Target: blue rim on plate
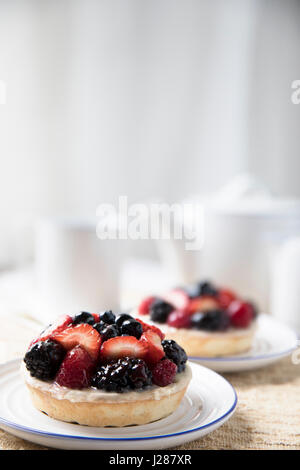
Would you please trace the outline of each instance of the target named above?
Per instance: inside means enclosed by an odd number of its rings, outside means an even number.
[[[207,424],[188,430],[179,432],[162,435],[143,437],[121,438],[114,438],[92,437],[71,435],[54,433],[48,433],[44,431],[39,431],[33,428],[16,424],[10,421],[0,417],[0,423],[6,426],[22,431],[29,432],[29,433],[43,436],[48,437],[67,439],[89,440],[98,441],[133,441],[150,440],[173,437],[175,436],[182,435],[195,432],[200,430],[205,429],[214,425],[221,421],[231,414],[235,410],[238,400],[237,395],[235,389],[229,381],[222,377],[227,383],[230,387],[233,393],[234,397],[234,401],[230,408],[223,415]],[[8,361],[12,363],[18,361],[18,358],[17,360]]]
[[[276,353],[264,354],[266,355],[249,356],[233,357],[235,356],[221,357],[210,357],[192,356],[188,356],[188,360],[193,360],[210,361],[225,362],[250,361],[262,360],[270,358],[285,356],[289,355],[290,354],[297,349],[297,345],[294,346],[294,347],[287,350]]]

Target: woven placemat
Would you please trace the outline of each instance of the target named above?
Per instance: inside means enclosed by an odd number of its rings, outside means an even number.
[[[238,403],[236,411],[232,418],[220,428],[203,438],[175,448],[179,450],[201,449],[300,449],[300,365],[293,364],[290,357],[282,360],[272,366],[254,371],[232,374],[224,374],[236,389],[238,396]],[[0,335],[0,362],[4,361],[21,355],[25,345],[33,335],[32,329],[22,326],[16,334],[16,325],[2,325]],[[20,439],[0,430],[0,447],[4,450],[36,450],[45,448]],[[13,336],[14,342],[10,341]]]

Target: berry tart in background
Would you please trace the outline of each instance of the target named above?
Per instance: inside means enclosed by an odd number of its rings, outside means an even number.
[[[233,355],[247,351],[251,348],[256,326],[257,309],[252,303],[242,300],[232,291],[228,289],[218,288],[209,282],[205,281],[187,287],[174,289],[159,297],[147,297],[140,304],[137,310],[132,312],[133,316],[142,318],[161,329],[167,338],[174,340],[183,347],[189,356],[213,357]]]
[[[191,379],[191,371],[185,351],[173,340],[165,340],[164,335],[159,328],[137,320],[127,314],[116,315],[110,311],[97,314],[82,312],[72,317],[67,315],[59,318],[55,323],[47,327],[30,345],[25,355],[23,369],[24,377],[34,405],[37,409],[56,419],[91,426],[121,426],[145,424],[162,418],[170,414],[178,407]]]

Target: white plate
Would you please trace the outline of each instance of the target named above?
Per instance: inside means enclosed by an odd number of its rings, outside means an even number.
[[[258,327],[256,332],[251,350],[246,353],[233,356],[215,358],[195,357],[189,357],[190,360],[219,372],[234,372],[248,370],[263,367],[275,362],[284,357],[292,353],[297,347],[297,337],[296,333],[284,324],[275,319],[271,315],[260,314],[258,318]]]
[[[161,449],[176,446],[199,438],[213,431],[223,424],[234,412],[237,401],[235,390],[224,378],[212,371],[196,364],[191,364],[193,377],[187,392],[177,410],[167,418],[146,425],[121,428],[100,428],[83,426],[66,423],[55,420],[36,410],[31,404],[30,397],[19,372],[21,360],[14,360],[0,366],[0,427],[12,434],[30,441],[46,446],[67,449],[100,449],[117,450],[132,449]]]

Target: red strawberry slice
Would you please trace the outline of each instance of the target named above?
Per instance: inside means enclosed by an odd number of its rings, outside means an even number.
[[[149,313],[151,304],[156,300],[156,297],[151,296],[144,299],[140,304],[138,308],[138,313],[141,315],[148,315]]]
[[[95,320],[95,323],[98,323],[100,320],[100,315],[96,313],[92,313],[93,316]]]
[[[141,323],[143,328],[143,332],[149,331],[150,330],[157,334],[161,339],[162,341],[165,337],[165,334],[157,327],[153,325],[148,324],[142,321],[141,319],[137,318],[136,319],[137,321]]]
[[[100,355],[101,360],[107,362],[112,359],[115,359],[125,357],[133,357],[143,359],[147,353],[147,346],[136,338],[132,336],[118,336],[120,337],[111,338],[104,342],[101,348]]]
[[[73,349],[77,344],[83,347],[90,355],[92,359],[96,360],[98,357],[101,344],[101,337],[99,333],[90,325],[86,324],[77,324],[79,325],[72,326],[66,329],[60,333],[57,333],[51,336],[51,340],[52,339],[58,342],[68,350]]]
[[[187,308],[189,304],[190,300],[188,296],[182,289],[177,288],[168,292],[163,296],[164,300],[171,304],[172,305],[177,309],[179,310],[183,310]]]
[[[63,315],[59,317],[41,333],[39,337],[33,340],[30,344],[29,348],[29,350],[31,346],[37,342],[41,341],[45,341],[55,334],[63,331],[69,326],[72,324],[72,317],[68,315]]]
[[[218,293],[217,300],[218,300],[221,307],[221,308],[226,309],[228,308],[231,303],[232,302],[237,299],[237,298],[236,294],[232,291],[228,289],[220,289]]]
[[[161,360],[165,355],[164,350],[161,343],[161,338],[157,334],[150,330],[149,330],[145,332],[144,332],[140,338],[140,342],[145,345],[147,349],[147,353],[145,357],[145,361],[149,364],[153,365],[154,364]]]
[[[167,320],[167,324],[170,326],[177,328],[189,328],[191,325],[191,316],[185,311],[181,311],[177,310],[175,311],[170,313]]]
[[[80,389],[85,388],[90,386],[91,382],[92,375],[94,368],[94,362],[88,353],[85,349],[78,345],[67,353],[56,376],[55,381],[58,385],[63,386],[74,389]]]
[[[199,311],[203,312],[218,309],[220,308],[220,305],[218,301],[214,297],[210,296],[202,296],[191,300],[188,306],[187,311],[189,314],[192,314]]]

